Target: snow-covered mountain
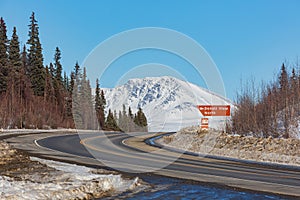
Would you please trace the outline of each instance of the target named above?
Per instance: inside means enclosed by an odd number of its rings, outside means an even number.
[[[172,77],[165,76],[163,77],[149,77],[141,79],[131,79],[125,84],[112,89],[104,89],[107,102],[107,109],[111,109],[117,111],[122,110],[122,106],[124,103],[128,109],[129,105],[135,113],[140,106],[142,108],[147,117],[149,126],[149,131],[175,131],[186,126],[199,125],[200,121],[201,115],[196,106],[200,104],[210,104],[225,105],[232,104],[229,100],[224,98],[198,86]],[[215,128],[222,128],[224,120],[224,117],[214,117],[210,119],[210,125]]]

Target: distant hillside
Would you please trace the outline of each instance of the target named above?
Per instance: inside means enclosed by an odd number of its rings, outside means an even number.
[[[225,98],[211,92],[196,85],[171,77],[163,77],[152,77],[140,79],[131,79],[125,84],[112,89],[104,89],[107,102],[107,109],[117,110],[122,110],[122,105],[130,106],[135,113],[140,106],[144,111],[147,117],[149,126],[149,131],[174,131],[186,126],[195,125],[199,125],[201,115],[195,105],[202,104],[231,104],[231,102]],[[225,119],[219,117],[212,120],[212,126],[217,128],[223,124],[219,122]]]

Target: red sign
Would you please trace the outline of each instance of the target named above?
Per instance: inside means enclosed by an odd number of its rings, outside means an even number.
[[[199,105],[197,106],[199,110],[203,116],[230,116],[230,105]]]
[[[207,118],[201,118],[201,125],[208,125],[208,123],[209,119]]]
[[[206,130],[208,130],[209,126],[208,120],[210,119],[207,118],[202,118],[201,121],[201,129]]]

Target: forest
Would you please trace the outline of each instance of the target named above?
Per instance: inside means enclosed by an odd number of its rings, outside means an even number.
[[[54,51],[53,62],[44,65],[42,44],[39,38],[39,27],[34,11],[30,17],[28,35],[28,39],[25,45],[21,47],[16,27],[13,27],[13,33],[9,40],[7,36],[7,27],[3,17],[0,18],[0,119],[0,128],[8,129],[15,128],[53,129],[60,128],[95,129],[102,130],[131,131],[147,130],[147,119],[141,108],[133,115],[129,106],[128,114],[125,109],[117,116],[116,111],[106,110],[106,103],[104,91],[100,87],[99,80],[96,81],[96,91],[93,95],[90,82],[87,77],[86,68],[79,66],[78,61],[69,75],[64,71],[61,61],[62,53],[58,46]]]
[[[290,71],[287,69],[286,64],[283,63],[280,71],[277,77],[271,83],[263,83],[258,87],[254,80],[252,80],[245,84],[237,95],[236,108],[231,118],[231,122],[227,124],[227,132],[240,134],[241,135],[253,135],[259,137],[268,137],[270,136],[276,138],[280,137],[285,138],[296,137],[296,133],[299,131],[300,113],[300,71],[298,65],[292,66]]]

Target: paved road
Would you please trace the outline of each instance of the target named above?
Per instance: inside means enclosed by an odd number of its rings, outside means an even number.
[[[289,196],[300,197],[300,169],[277,168],[268,166],[257,165],[225,160],[193,156],[158,148],[145,144],[144,140],[158,134],[144,134],[138,133],[129,135],[122,133],[100,133],[66,134],[58,133],[54,134],[44,133],[9,138],[7,141],[14,145],[16,148],[25,150],[32,154],[39,155],[46,158],[56,159],[93,166],[97,166],[113,168],[122,171],[133,173],[150,172],[154,174],[217,184],[243,189],[274,193]]]
[[[72,135],[52,137],[37,141],[39,145],[62,152],[83,157],[96,158],[100,165],[105,165],[118,170],[132,173],[149,172],[156,174],[205,182],[215,183],[233,187],[294,196],[300,197],[300,169],[295,169],[279,168],[243,163],[235,161],[230,161],[199,157],[172,152],[168,150],[156,148],[145,144],[144,140],[150,136],[148,135],[137,133],[132,137],[125,134],[108,133],[102,134],[92,134]]]

